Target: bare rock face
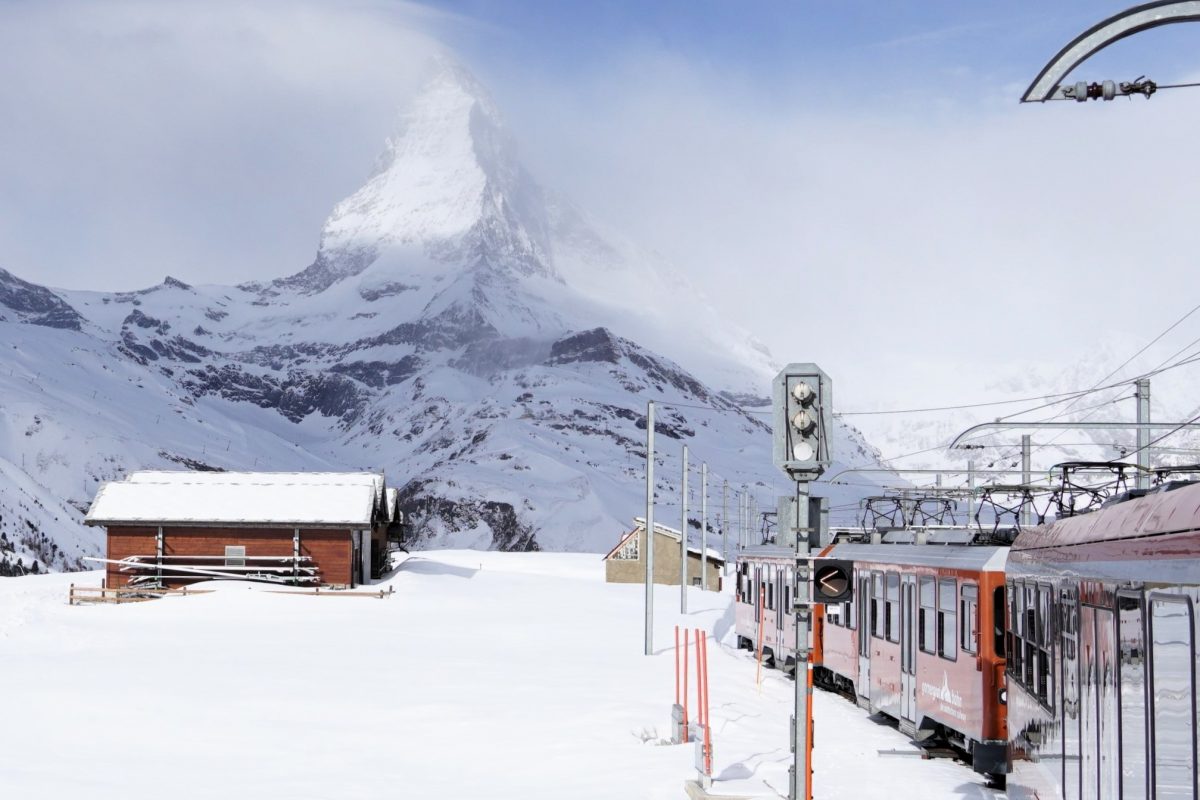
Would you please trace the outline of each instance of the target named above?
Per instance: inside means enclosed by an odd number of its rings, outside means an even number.
[[[76,310],[51,290],[22,280],[0,268],[0,318],[10,318],[14,321],[61,329],[80,330],[82,319]]]

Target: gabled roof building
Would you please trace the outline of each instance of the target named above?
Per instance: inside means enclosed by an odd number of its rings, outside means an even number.
[[[199,580],[241,578],[288,584],[353,586],[368,582],[385,568],[388,527],[399,519],[395,490],[388,489],[381,473],[314,473],[143,471],[101,485],[84,523],[107,528],[106,581],[109,586],[145,585],[176,586]]]

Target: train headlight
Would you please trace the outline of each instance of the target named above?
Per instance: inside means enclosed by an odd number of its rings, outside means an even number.
[[[1007,688],[1001,688],[999,692],[999,702],[1003,705],[1007,704]]]

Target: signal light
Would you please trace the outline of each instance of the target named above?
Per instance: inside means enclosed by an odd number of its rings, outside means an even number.
[[[835,604],[849,602],[853,596],[853,562],[848,560],[830,559],[818,559],[813,571],[814,589],[812,602],[820,604]]]
[[[775,414],[773,455],[775,464],[795,481],[811,481],[820,476],[831,463],[830,436],[832,417],[832,391],[830,378],[813,363],[790,364],[776,376],[773,387]]]

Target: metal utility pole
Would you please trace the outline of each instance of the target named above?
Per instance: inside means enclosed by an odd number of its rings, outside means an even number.
[[[1031,436],[1028,434],[1023,434],[1021,438],[1021,455],[1022,485],[1026,487],[1030,487],[1031,479]],[[1023,503],[1021,507],[1020,521],[1021,527],[1028,527],[1032,519],[1031,510],[1029,503]]]
[[[744,549],[746,540],[745,530],[746,528],[746,518],[745,503],[746,497],[743,486],[743,491],[738,492],[738,547],[739,551]]]
[[[687,613],[688,557],[687,547],[688,535],[688,516],[687,512],[689,463],[688,458],[688,447],[684,443],[682,453],[681,507],[682,510],[680,556],[681,613]]]
[[[653,546],[654,476],[654,401],[647,401],[647,441],[646,480],[645,547],[645,618],[644,653],[649,656],[653,654]]]
[[[701,572],[701,589],[707,591],[707,494],[707,463],[702,461],[701,474],[701,556],[700,560]]]
[[[728,550],[727,546],[728,540],[728,511],[727,507],[728,493],[728,480],[724,479],[722,489],[722,512],[721,523],[723,568],[728,562]]]
[[[975,463],[974,459],[968,460],[967,475],[967,485],[968,489],[967,510],[968,526],[974,518],[975,512],[975,500],[974,496],[975,482]]]
[[[810,636],[812,608],[809,595],[810,529],[809,482],[796,480],[795,511],[795,564],[796,578],[794,593],[796,660],[794,673],[793,762],[791,767],[790,794],[791,800],[808,800],[811,796],[810,773],[811,743],[810,739],[812,688],[810,670]]]
[[[1150,482],[1149,469],[1151,465],[1150,450],[1150,429],[1145,427],[1138,427],[1136,437],[1137,445],[1136,458],[1137,470],[1135,486],[1139,489],[1148,488]],[[1150,423],[1150,382],[1148,378],[1137,379],[1135,392],[1137,415],[1137,423],[1142,424]]]

